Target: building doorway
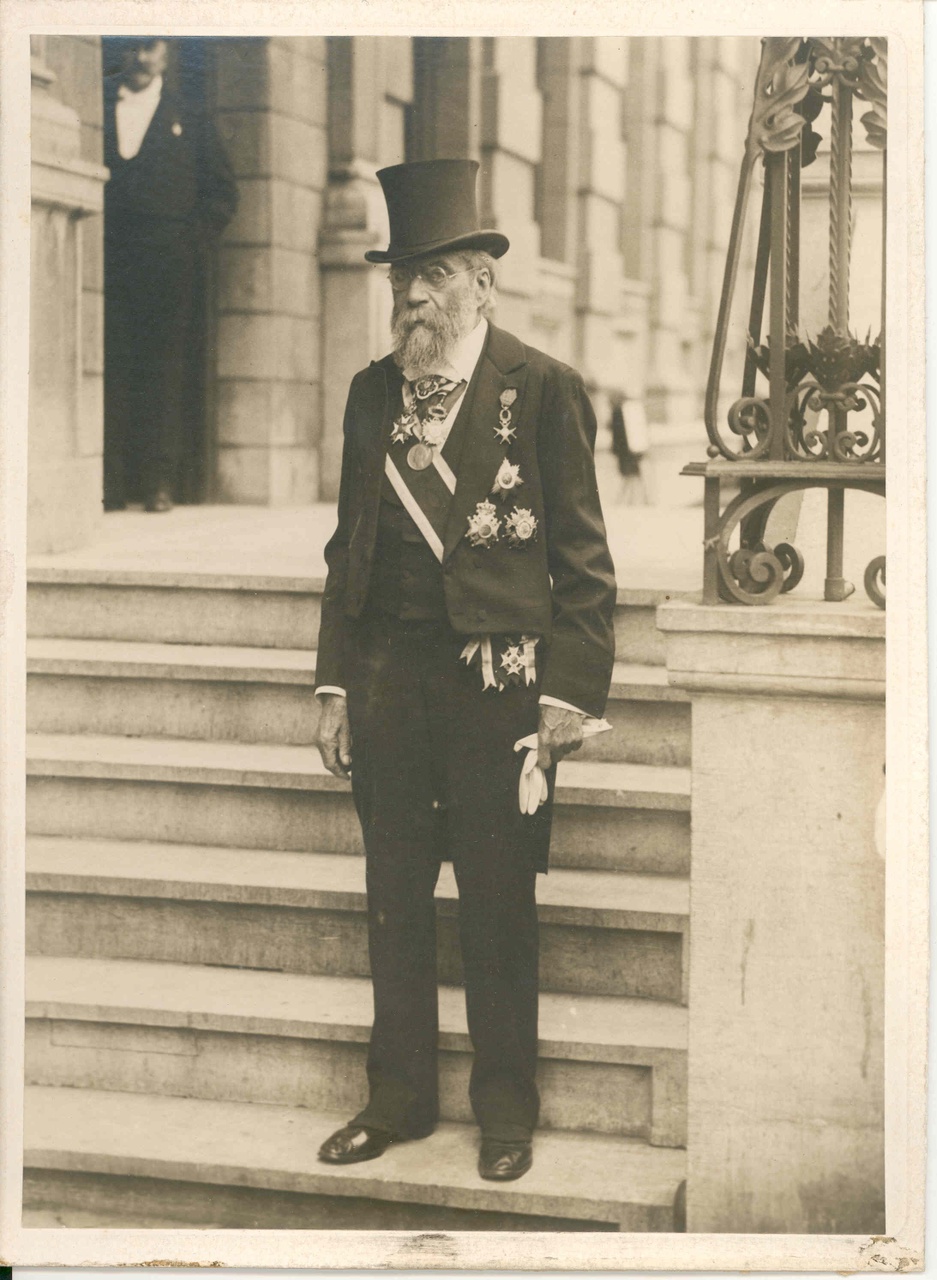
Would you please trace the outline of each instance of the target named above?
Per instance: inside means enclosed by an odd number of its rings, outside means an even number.
[[[176,215],[185,216],[185,204],[173,207],[174,191],[184,203],[188,184],[195,200],[204,175],[193,135],[209,109],[209,42],[202,38],[167,39],[161,96],[135,156],[125,162],[116,150],[114,86],[127,62],[128,37],[103,37],[102,54],[105,87],[105,159],[112,171],[105,204],[105,508],[150,501],[156,491],[165,491],[174,503],[198,503],[210,498],[212,439],[208,429],[211,386],[208,369],[213,340],[215,240],[205,238],[195,224],[183,234],[171,229]],[[154,401],[164,396],[169,427],[153,428]],[[129,248],[121,243],[129,205],[134,202],[131,237]],[[153,430],[163,430],[158,463],[151,458]],[[175,280],[164,274],[163,264],[175,260]],[[127,199],[117,195],[119,182],[132,189]],[[152,323],[153,342],[148,342],[147,325]],[[110,127],[111,159],[107,159]]]

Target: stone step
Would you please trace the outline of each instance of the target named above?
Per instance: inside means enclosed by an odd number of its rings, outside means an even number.
[[[524,1178],[505,1184],[488,1183],[477,1175],[477,1130],[472,1126],[445,1122],[426,1140],[393,1145],[379,1160],[348,1166],[329,1166],[316,1161],[317,1146],[348,1116],[302,1108],[29,1085],[25,1099],[25,1155],[27,1209],[42,1207],[46,1176],[59,1196],[68,1185],[74,1208],[80,1208],[83,1181],[100,1204],[102,1179],[109,1179],[113,1210],[120,1204],[121,1182],[142,1220],[169,1217],[165,1210],[185,1183],[196,1202],[236,1189],[306,1197],[304,1227],[356,1227],[363,1229],[432,1227],[463,1220],[463,1229],[494,1227],[493,1214],[532,1229],[557,1229],[556,1223],[584,1223],[631,1231],[674,1230],[674,1202],[685,1173],[685,1152],[603,1134],[542,1130],[536,1135],[534,1167]],[[267,1226],[260,1194],[250,1198],[253,1227]]]
[[[360,852],[360,832],[347,783],[326,772],[314,747],[84,735],[33,734],[27,737],[27,829],[32,833],[345,853]],[[559,767],[552,855],[554,865],[686,875],[689,857],[689,769],[620,763],[563,761]]]
[[[316,646],[323,578],[269,574],[192,572],[186,569],[95,568],[44,564],[28,567],[27,626],[29,636],[305,649]],[[663,638],[655,627],[656,606],[680,593],[655,589],[620,588],[615,616],[616,651],[619,661],[662,665],[664,658]]]
[[[372,1015],[371,987],[367,979],[295,975],[193,965],[41,956],[27,960],[27,1079],[29,1083],[308,1107],[354,1115],[365,1101],[365,1062]],[[659,1002],[622,998],[543,995],[540,1002],[540,1057],[541,1125],[649,1138],[655,1145],[685,1146],[686,1010]],[[440,987],[440,1092],[443,1119],[471,1122],[468,1089],[471,1050],[461,989]]]
[[[27,728],[33,732],[122,734],[301,745],[314,742],[320,703],[310,695],[315,685],[316,654],[310,650],[302,650],[36,637],[27,641]],[[663,666],[619,663],[615,667],[607,714],[614,731],[588,739],[576,758],[667,765],[689,764],[689,704],[685,694],[669,686]]]
[[[31,954],[127,958],[233,966],[298,973],[365,976],[369,973],[364,866],[361,856],[87,840],[31,836],[28,843],[27,947]],[[542,990],[681,1001],[685,995],[689,890],[686,879],[561,868],[538,880],[541,933],[540,977]],[[443,982],[462,982],[455,878],[449,863],[443,865],[437,889],[440,978]]]

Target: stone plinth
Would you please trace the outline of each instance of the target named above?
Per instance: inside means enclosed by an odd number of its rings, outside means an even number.
[[[716,1232],[877,1233],[884,1231],[883,1076],[884,864],[874,842],[876,808],[883,793],[885,617],[869,604],[778,603],[765,608],[705,607],[685,600],[660,606],[657,623],[665,635],[669,681],[692,695],[692,837],[687,1230]]]

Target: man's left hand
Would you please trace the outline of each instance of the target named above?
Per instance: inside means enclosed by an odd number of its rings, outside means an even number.
[[[585,716],[577,712],[548,704],[539,707],[540,716],[538,734],[538,766],[545,770],[568,754],[581,746],[583,739],[582,727]]]

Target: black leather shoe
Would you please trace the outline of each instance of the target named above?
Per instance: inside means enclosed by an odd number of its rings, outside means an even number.
[[[478,1171],[481,1177],[489,1180],[508,1181],[517,1179],[524,1175],[532,1166],[532,1143],[528,1141],[503,1141],[483,1138],[478,1163]]]
[[[348,1164],[376,1159],[382,1155],[390,1145],[400,1140],[396,1135],[385,1131],[372,1129],[350,1123],[335,1132],[320,1146],[318,1156],[321,1161],[334,1164]]]
[[[154,494],[151,494],[146,500],[144,505],[145,511],[150,513],[165,512],[172,510],[173,506],[172,498],[169,492],[165,490],[160,490]]]

